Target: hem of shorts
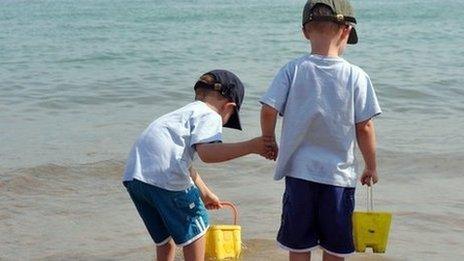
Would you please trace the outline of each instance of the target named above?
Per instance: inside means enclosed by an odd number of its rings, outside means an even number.
[[[158,246],[162,246],[166,244],[170,241],[171,237],[172,236],[168,236],[168,237],[159,243],[156,243],[155,241],[155,245]]]
[[[339,257],[344,257],[342,258],[347,257],[352,255],[356,252],[344,253],[339,253],[331,251],[326,248],[325,248],[322,246],[320,246],[321,249],[326,252],[332,255]]]
[[[311,247],[303,249],[297,249],[291,248],[277,241],[277,244],[281,249],[292,252],[301,253],[310,252],[320,247],[318,245]]]
[[[183,247],[184,247],[192,243],[204,235],[205,235],[205,234],[209,228],[209,224],[204,230],[197,235],[190,239],[184,242],[177,244],[178,246]]]

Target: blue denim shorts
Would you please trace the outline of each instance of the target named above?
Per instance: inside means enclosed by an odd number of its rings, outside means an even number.
[[[318,183],[290,177],[286,177],[285,181],[286,185],[283,201],[281,224],[277,238],[278,243],[283,249],[294,252],[308,252],[318,247],[322,248],[329,253],[338,256],[344,256],[354,252],[354,247],[352,233],[352,215],[354,208],[354,196],[355,188],[340,187]]]
[[[124,181],[123,183],[136,207],[138,212],[155,244],[159,246],[165,244],[172,238],[177,245],[182,246],[188,245],[205,234],[209,226],[208,215],[207,211],[200,197],[197,187],[193,186],[183,191],[169,191],[134,179],[131,181]]]

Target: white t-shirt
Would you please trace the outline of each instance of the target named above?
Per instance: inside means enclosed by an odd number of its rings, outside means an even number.
[[[356,131],[355,124],[369,119],[381,113],[380,108],[370,78],[363,70],[339,57],[328,57],[316,55],[306,55],[288,63],[278,72],[269,88],[260,101],[276,109],[283,117],[280,147],[275,176],[276,180],[289,176],[320,183],[346,187],[355,187],[357,177],[355,169],[355,161]]]
[[[137,140],[132,148],[127,162],[123,181],[136,179],[155,186],[169,190],[176,191],[184,190],[193,185],[188,170],[192,163],[196,151],[193,145],[201,143],[208,143],[216,141],[221,141],[222,129],[222,120],[219,114],[213,110],[204,103],[200,101],[196,101],[177,110],[160,117],[150,124]]]

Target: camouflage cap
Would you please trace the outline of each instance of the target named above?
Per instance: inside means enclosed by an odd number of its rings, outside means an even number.
[[[307,23],[311,21],[330,21],[342,24],[348,24],[353,26],[348,41],[349,44],[357,44],[358,40],[357,34],[353,24],[356,24],[356,20],[354,16],[354,11],[350,4],[347,0],[308,0],[303,9],[302,24],[303,26]],[[333,15],[329,16],[316,16],[312,14],[312,10],[317,4],[322,4],[327,6],[332,9]]]

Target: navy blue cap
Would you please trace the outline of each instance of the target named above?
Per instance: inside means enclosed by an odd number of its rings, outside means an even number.
[[[229,99],[236,104],[235,109],[235,113],[231,115],[224,127],[232,128],[242,130],[240,121],[239,112],[244,96],[244,85],[236,75],[229,71],[225,70],[213,70],[204,74],[205,75],[210,75],[215,79],[215,84],[211,85],[205,85],[202,81],[198,81],[194,88],[202,87],[211,88],[221,93],[221,95]]]

